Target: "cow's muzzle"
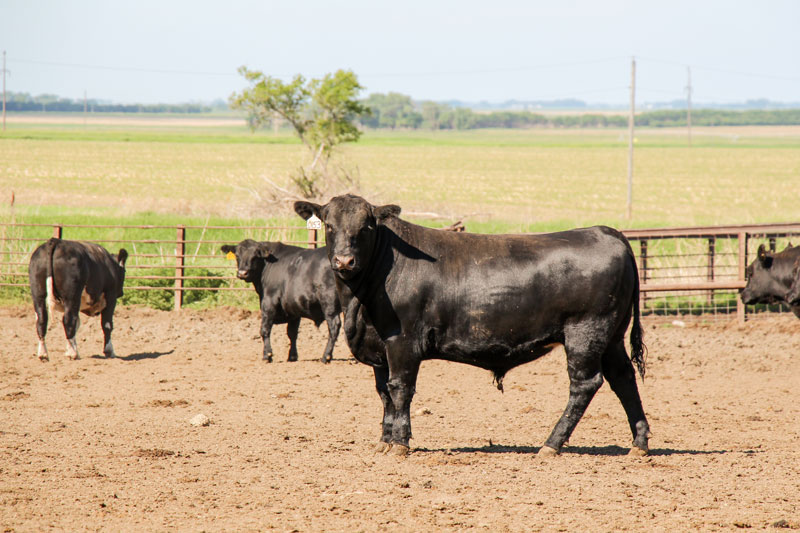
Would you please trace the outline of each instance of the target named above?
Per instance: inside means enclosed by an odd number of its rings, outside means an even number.
[[[350,255],[335,255],[332,262],[333,269],[342,272],[351,272],[355,270],[356,266],[356,261],[354,256]]]
[[[237,278],[242,279],[240,280],[245,280],[248,278],[249,272],[248,270],[238,270],[237,273]]]

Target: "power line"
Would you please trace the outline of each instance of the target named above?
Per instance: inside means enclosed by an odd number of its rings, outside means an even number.
[[[197,71],[188,71],[132,67],[125,67],[98,65],[94,65],[33,60],[21,59],[14,59],[10,62],[70,68],[80,68],[98,70],[123,71],[134,72],[144,72],[166,74],[193,75],[212,76],[240,76],[236,73],[209,72]]]
[[[637,56],[639,60],[643,59],[650,62],[666,64],[683,67],[689,67],[694,69],[710,71],[748,77],[771,79],[786,81],[800,81],[800,77],[790,77],[759,73],[746,72],[691,64],[670,60],[666,60],[654,58],[644,58]]]
[[[437,76],[447,76],[512,72],[565,68],[584,65],[605,63],[624,59],[624,57],[614,57],[601,59],[567,62],[559,63],[521,66],[479,69],[444,71],[401,72],[385,73],[362,73],[361,75],[365,77],[414,77]]]

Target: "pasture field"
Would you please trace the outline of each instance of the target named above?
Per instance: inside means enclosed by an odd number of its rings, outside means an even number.
[[[366,132],[360,142],[341,148],[339,161],[358,178],[361,193],[376,202],[398,203],[409,213],[435,213],[450,220],[465,219],[469,231],[542,231],[602,223],[622,228],[796,221],[800,172],[800,127],[755,127],[747,128],[695,128],[692,148],[686,146],[685,130],[636,130],[634,220],[625,220],[627,169],[627,132],[619,130],[519,130],[444,132]],[[12,123],[0,143],[0,217],[7,218],[11,190],[16,194],[16,217],[61,209],[84,214],[134,215],[151,211],[165,214],[238,218],[293,217],[286,205],[269,205],[267,180],[286,187],[288,173],[305,158],[304,148],[284,131],[250,133],[243,127],[220,125],[144,125],[122,121],[117,124],[70,124]]]
[[[535,456],[567,402],[568,386],[563,350],[509,372],[503,394],[494,387],[490,372],[454,363],[431,361],[422,366],[412,409],[412,453],[404,460],[372,453],[382,412],[370,367],[353,362],[341,336],[329,366],[318,362],[328,333],[304,320],[300,330],[298,363],[285,363],[288,344],[282,327],[272,331],[276,363],[262,363],[258,313],[231,308],[173,313],[138,307],[120,307],[115,317],[114,343],[118,358],[103,359],[99,318],[86,319],[77,337],[83,359],[68,362],[61,354],[64,341],[60,323],[52,321],[48,338],[52,361],[44,364],[35,359],[36,335],[29,307],[0,307],[3,336],[0,378],[0,527],[4,531],[389,531],[682,531],[797,530],[800,526],[800,407],[795,396],[800,384],[800,320],[789,316],[743,324],[690,324],[682,329],[644,319],[649,371],[639,387],[653,434],[650,457],[627,457],[631,438],[623,410],[609,386],[601,387],[561,456],[546,461]],[[208,427],[193,427],[188,421],[200,412],[212,420]]]

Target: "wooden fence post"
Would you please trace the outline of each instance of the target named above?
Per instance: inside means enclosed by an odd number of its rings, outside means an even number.
[[[317,244],[318,230],[316,229],[308,229],[308,247],[311,248],[317,248]]]
[[[745,275],[747,256],[747,241],[748,237],[746,232],[739,232],[738,237],[739,250],[738,257],[738,281],[745,281]],[[739,323],[744,323],[746,319],[745,312],[745,306],[740,297],[737,296],[737,319]]]
[[[176,243],[176,264],[174,290],[174,310],[178,311],[182,308],[183,298],[184,257],[185,253],[186,227],[182,225],[177,226]]]
[[[63,230],[63,226],[59,225],[54,225],[53,230],[53,237],[61,239],[62,238]]]

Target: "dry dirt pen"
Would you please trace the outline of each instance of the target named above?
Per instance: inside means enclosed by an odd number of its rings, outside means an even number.
[[[390,531],[728,530],[800,527],[800,406],[800,320],[775,308],[748,308],[748,322],[737,321],[736,287],[742,285],[739,231],[710,235],[700,231],[693,237],[654,239],[652,235],[630,235],[645,286],[683,283],[707,287],[686,293],[659,290],[643,294],[645,339],[649,349],[647,378],[639,386],[654,435],[649,458],[627,457],[630,436],[623,410],[608,386],[600,390],[561,456],[547,461],[535,456],[567,402],[568,386],[563,351],[509,372],[504,393],[497,392],[487,371],[434,360],[423,365],[413,406],[412,454],[405,460],[370,453],[378,437],[381,408],[370,369],[354,362],[340,337],[330,366],[319,363],[327,332],[302,322],[299,363],[262,363],[258,313],[237,308],[167,311],[127,305],[116,310],[114,340],[119,358],[102,359],[102,334],[97,318],[85,319],[77,340],[84,358],[73,362],[59,356],[64,337],[58,319],[50,323],[51,363],[35,360],[36,336],[31,305],[0,307],[0,521],[3,531],[81,530]],[[231,236],[191,227],[183,240],[169,227],[159,257],[148,258],[141,242],[139,265],[152,258],[170,268],[166,287],[140,290],[175,294],[195,280],[174,264],[207,261],[231,292],[253,292],[232,278],[233,265],[216,253],[220,243],[260,234],[257,228],[237,228]],[[799,242],[795,229],[763,230],[746,235],[745,264],[761,242],[780,251],[790,241]],[[283,328],[273,328],[275,354],[289,351]],[[192,426],[189,420],[201,413],[210,418],[209,426]],[[139,287],[150,273],[143,268],[129,279]],[[70,228],[63,228],[65,238],[82,238]]]
[[[36,338],[31,308],[23,306],[0,308],[3,341],[0,370],[0,525],[4,531],[86,530],[297,531],[621,531],[728,531],[742,529],[800,528],[800,403],[800,320],[780,315],[740,324],[735,321],[691,322],[680,328],[653,317],[645,317],[648,372],[639,389],[654,433],[649,458],[627,457],[630,435],[622,408],[607,386],[600,390],[561,456],[546,461],[535,455],[565,406],[568,390],[563,351],[509,372],[504,394],[494,389],[490,373],[462,365],[431,360],[423,365],[412,410],[414,435],[411,455],[404,459],[370,453],[378,437],[381,410],[370,369],[353,361],[340,338],[330,366],[319,362],[327,333],[303,322],[299,338],[300,362],[262,363],[258,313],[232,308],[174,312],[135,307],[118,308],[114,338],[118,358],[102,359],[102,334],[96,318],[86,319],[77,338],[84,358],[71,362],[58,355],[63,336],[57,323],[50,328],[51,363],[41,363],[35,358]],[[289,350],[281,327],[272,332],[277,355]],[[209,426],[192,426],[189,420],[200,412],[210,418]]]

